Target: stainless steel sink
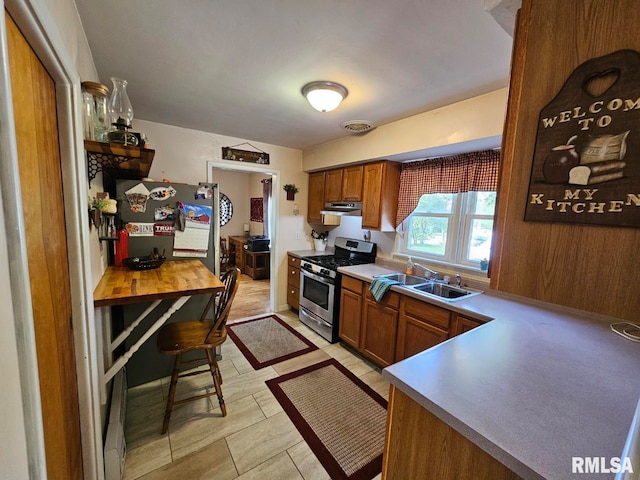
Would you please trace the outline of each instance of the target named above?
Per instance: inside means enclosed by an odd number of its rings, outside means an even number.
[[[428,282],[430,283],[414,285],[410,287],[415,290],[447,301],[453,301],[464,298],[468,298],[482,293],[481,291],[445,284],[433,282]]]
[[[375,277],[385,278],[397,281],[407,286],[414,286],[428,283],[429,279],[419,276],[409,275],[402,273],[395,273],[391,274],[381,275]]]

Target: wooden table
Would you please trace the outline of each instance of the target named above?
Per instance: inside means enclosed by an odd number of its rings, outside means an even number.
[[[199,260],[166,261],[162,266],[154,270],[138,271],[131,270],[126,267],[108,266],[94,292],[94,307],[101,307],[146,302],[153,302],[140,316],[111,343],[109,348],[111,354],[155,308],[165,299],[176,299],[167,310],[124,355],[120,356],[104,374],[104,383],[108,382],[127,362],[146,340],[155,332],[194,295],[211,294],[224,289],[224,284]]]

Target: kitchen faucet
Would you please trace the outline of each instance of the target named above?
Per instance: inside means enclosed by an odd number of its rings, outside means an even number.
[[[419,264],[415,263],[413,264],[415,271],[416,269],[416,274],[418,274],[417,269],[422,269],[424,273],[423,276],[427,278],[431,277],[432,278],[436,280],[438,280],[439,276],[439,273]]]

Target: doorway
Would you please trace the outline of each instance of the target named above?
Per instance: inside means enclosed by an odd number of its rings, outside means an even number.
[[[207,181],[211,183],[218,183],[220,193],[231,192],[233,188],[228,179],[240,178],[249,182],[249,178],[254,178],[253,183],[257,182],[262,178],[271,180],[271,192],[279,192],[279,171],[258,165],[242,164],[237,166],[226,163],[210,161],[207,165]],[[240,289],[246,289],[245,294],[237,296],[234,305],[234,309],[239,312],[245,312],[242,317],[251,316],[275,311],[277,292],[277,280],[271,276],[268,280],[254,280],[243,273]],[[227,230],[224,226],[217,230],[219,235],[223,236],[244,237],[245,224],[249,225],[250,235],[267,235],[270,241],[269,270],[273,276],[277,270],[277,228],[278,196],[272,193],[264,219],[267,230],[259,230],[260,222],[251,222],[250,205],[245,206],[249,208],[238,209],[245,217],[236,218],[234,230]],[[259,198],[262,194],[261,188],[254,185],[247,189],[246,202],[250,203],[250,198]],[[230,314],[230,321],[232,319],[233,310]],[[225,186],[225,176],[227,181]]]

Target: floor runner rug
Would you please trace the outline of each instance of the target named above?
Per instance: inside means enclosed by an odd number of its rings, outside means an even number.
[[[332,479],[369,480],[381,472],[385,432],[387,401],[333,358],[265,382]]]
[[[227,324],[227,333],[250,363],[256,370],[318,349],[315,345],[275,315],[270,315],[265,317]]]

